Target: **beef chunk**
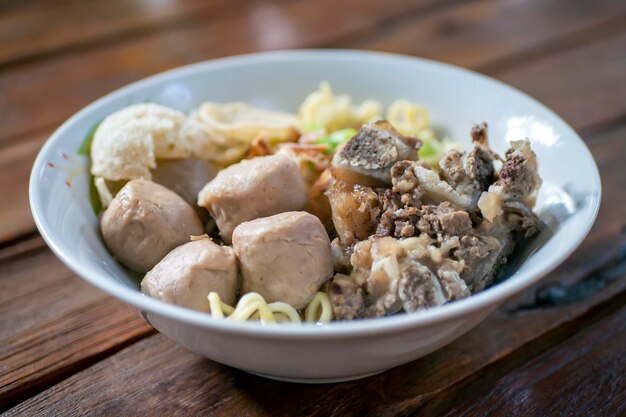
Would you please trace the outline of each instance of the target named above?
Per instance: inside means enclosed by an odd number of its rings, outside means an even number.
[[[334,315],[337,320],[351,320],[363,316],[364,302],[362,289],[348,276],[341,274],[336,274],[330,284],[328,292]]]
[[[417,152],[421,146],[421,141],[414,137],[405,136],[396,131],[388,121],[378,121],[362,127],[360,131],[336,152],[332,162],[333,174],[339,178],[347,181],[369,186],[391,184],[390,168],[398,161],[418,159]]]
[[[494,185],[502,188],[503,200],[508,201],[513,200],[520,201],[532,208],[534,205],[541,182],[538,172],[538,166],[535,153],[531,150],[529,140],[513,141],[510,148],[506,154],[506,159],[499,173],[499,178]]]
[[[473,149],[469,152],[461,152],[457,150],[451,150],[440,160],[439,164],[442,178],[448,182],[458,193],[471,199],[471,208],[475,207],[482,192],[488,189],[489,185],[493,182],[494,174],[494,170],[492,153],[488,146],[486,130],[486,124],[478,126],[477,124],[472,130],[472,138],[475,145]]]

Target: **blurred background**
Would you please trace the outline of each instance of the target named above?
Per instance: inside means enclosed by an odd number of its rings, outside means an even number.
[[[15,197],[0,202],[0,212],[14,220],[7,224],[0,224],[0,240],[14,238],[33,230],[33,223],[27,210],[26,182],[34,154],[49,134],[66,118],[93,100],[125,84],[174,67],[212,58],[264,50],[295,48],[359,48],[407,54],[443,61],[482,72],[518,87],[542,101],[584,132],[600,122],[622,118],[626,104],[623,73],[626,67],[626,1],[550,0],[291,0],[269,1],[237,0],[2,0],[0,7],[0,170],[12,172],[11,176],[0,175],[0,189],[15,189]],[[10,143],[20,146],[6,150]]]

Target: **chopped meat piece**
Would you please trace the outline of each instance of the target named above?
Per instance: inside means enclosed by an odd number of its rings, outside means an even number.
[[[452,252],[455,258],[464,261],[465,267],[460,275],[463,279],[472,293],[482,290],[487,286],[492,283],[498,268],[503,264],[514,249],[514,242],[510,234],[505,232],[498,238],[487,235],[466,235],[460,238],[460,247]]]
[[[432,236],[439,234],[444,234],[452,236],[467,233],[472,227],[472,223],[468,213],[466,211],[458,210],[451,206],[447,201],[438,205],[424,205],[420,208],[407,206],[400,208],[393,206],[384,211],[377,229],[377,235],[382,236],[409,237],[418,235],[421,233],[426,233]]]
[[[414,312],[423,309],[444,304],[446,302],[446,298],[444,294],[440,283],[436,276],[425,266],[418,262],[414,262],[403,270],[401,279],[399,285],[399,296],[402,301],[402,305],[405,311],[410,312]]]
[[[436,206],[432,205],[423,205],[420,211],[420,218],[417,223],[417,228],[422,232],[434,235],[441,233],[453,236],[465,233],[471,229],[472,225],[468,213],[464,211],[454,209],[447,201]]]
[[[467,286],[459,274],[463,269],[464,263],[449,259],[449,252],[459,245],[459,237],[444,239],[439,242],[424,234],[419,237],[407,239],[395,239],[391,237],[372,237],[355,245],[351,261],[353,269],[348,278],[351,286],[362,290],[358,298],[363,300],[363,308],[359,311],[360,317],[378,317],[393,314],[401,310],[414,311],[465,297],[470,294]],[[333,305],[336,310],[343,308],[353,312],[351,308],[341,306],[343,299],[334,298]],[[351,289],[351,295],[357,290]]]
[[[518,201],[511,201],[503,203],[503,207],[507,224],[513,231],[521,232],[524,238],[528,238],[536,234],[544,227],[544,223],[538,218],[536,214],[525,205]]]
[[[531,150],[529,140],[511,142],[511,147],[506,154],[506,159],[499,173],[499,178],[495,185],[502,187],[502,191],[504,196],[504,200],[515,200],[520,201],[532,208],[534,205],[541,182],[538,172],[538,166],[535,153]]]
[[[350,246],[343,245],[339,239],[340,238],[335,238],[331,243],[331,251],[333,259],[333,264],[334,270],[340,272],[345,273],[349,273],[351,269],[350,258],[352,251],[352,247]]]
[[[486,122],[479,124],[474,124],[472,128],[470,133],[472,141],[475,145],[488,148],[489,147],[488,140],[487,129],[488,127]]]
[[[377,220],[381,211],[378,205],[378,195],[370,187],[359,185],[351,185],[339,179],[334,178],[331,182],[326,194],[329,199],[332,211],[332,218],[335,229],[339,238],[344,245],[353,245],[356,241],[366,239],[375,232]]]
[[[486,190],[492,182],[494,174],[493,159],[489,153],[479,146],[475,146],[470,152],[461,152],[457,150],[452,150],[445,154],[439,163],[441,171],[441,175],[458,193],[471,199],[472,203],[468,209],[475,207],[482,192]]]
[[[449,259],[445,259],[442,266],[438,269],[437,274],[440,280],[442,290],[447,300],[453,301],[467,297],[471,294],[465,281],[461,277],[458,270],[459,263],[452,261]]]
[[[428,165],[421,161],[400,161],[391,169],[392,179],[394,186],[394,191],[406,194],[411,193],[425,203],[436,204],[447,201],[460,208],[466,209],[471,208],[473,203],[472,196],[465,195],[458,192],[447,182],[443,180],[439,177],[438,173],[429,168]]]
[[[535,153],[531,150],[529,140],[511,142],[511,147],[506,154],[506,159],[498,175],[498,180],[490,186],[488,191],[483,193],[478,201],[478,205],[484,218],[491,222],[504,213],[503,203],[513,201],[519,201],[531,209],[534,205],[541,182],[538,172],[538,167]]]
[[[397,132],[388,121],[379,121],[365,126],[352,138],[337,150],[332,162],[333,174],[337,177],[350,182],[372,186],[390,184],[391,180],[390,170],[394,163],[404,160],[418,160],[417,152],[421,146],[421,141],[414,137],[404,136]]]
[[[337,320],[353,320],[351,319],[362,317],[364,307],[363,292],[360,286],[355,283],[350,277],[342,274],[336,274],[330,283],[328,292],[334,315]]]

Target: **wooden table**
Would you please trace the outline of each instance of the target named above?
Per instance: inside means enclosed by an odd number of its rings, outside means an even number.
[[[201,415],[343,415],[402,416],[406,415],[607,416],[626,415],[626,159],[626,1],[580,0],[422,0],[284,0],[272,2],[232,0],[108,1],[6,0],[0,4],[0,262],[0,409],[10,416],[139,415],[180,416]],[[502,307],[471,332],[438,352],[380,375],[344,384],[308,386],[275,382],[234,370],[194,355],[154,331],[134,310],[82,281],[60,263],[39,237],[31,218],[27,196],[28,176],[36,153],[53,130],[78,109],[111,90],[154,73],[196,61],[261,50],[310,47],[384,50],[436,59],[476,70],[518,87],[553,108],[582,135],[600,167],[604,200],[594,228],[577,252],[543,282]]]

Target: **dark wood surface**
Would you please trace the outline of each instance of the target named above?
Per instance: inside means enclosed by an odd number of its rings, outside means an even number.
[[[146,415],[351,415],[394,416],[417,415],[479,416],[578,415],[616,416],[626,414],[626,308],[626,24],[625,1],[550,0],[463,0],[387,1],[284,0],[276,1],[213,0],[157,1],[8,0],[0,3],[0,296],[0,410],[11,416]],[[199,60],[261,50],[310,47],[357,48],[389,51],[435,59],[474,69],[520,88],[555,110],[582,135],[600,167],[604,197],[595,227],[576,253],[543,281],[507,303],[465,336],[429,356],[368,379],[341,384],[310,386],[274,382],[240,372],[191,354],[156,332],[135,311],[84,282],[59,262],[36,233],[27,200],[28,176],[34,157],[50,133],[67,117],[101,95],[147,75]]]

